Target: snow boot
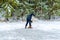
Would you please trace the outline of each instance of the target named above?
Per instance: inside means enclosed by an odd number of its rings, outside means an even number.
[[[30,25],[28,28],[32,28]]]

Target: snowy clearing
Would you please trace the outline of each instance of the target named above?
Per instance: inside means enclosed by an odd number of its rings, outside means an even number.
[[[32,24],[33,29],[44,30],[45,31],[58,30],[60,29],[60,21],[34,21]],[[11,30],[23,28],[25,28],[25,23],[27,22],[23,22],[19,21],[21,22],[0,22],[0,31]]]
[[[32,27],[34,28],[30,29],[26,29],[24,28],[25,24],[25,22],[0,22],[0,40],[60,40],[60,21],[43,21],[39,20],[41,21],[35,21],[32,23]]]

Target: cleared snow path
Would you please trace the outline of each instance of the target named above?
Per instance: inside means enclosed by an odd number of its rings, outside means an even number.
[[[52,31],[54,32],[50,32],[39,30],[27,29],[21,28],[23,29],[18,29],[7,31],[0,31],[0,40],[60,40],[60,31],[58,30]]]
[[[60,21],[34,21],[32,24],[33,29],[35,29],[47,31],[56,30],[60,30]],[[23,28],[25,27],[25,22],[0,22],[0,31],[11,30]]]
[[[60,40],[60,21],[36,21],[32,23],[32,27],[34,28],[30,29],[26,29],[24,28],[25,24],[25,22],[10,22],[12,23],[8,22],[7,23],[3,22],[1,23],[0,21],[0,40]]]

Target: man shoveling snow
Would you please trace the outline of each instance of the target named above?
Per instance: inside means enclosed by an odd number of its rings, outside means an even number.
[[[29,27],[27,28],[33,28],[31,27],[32,19],[31,21],[32,17],[32,16],[36,16],[32,13],[28,15],[26,19],[26,23],[25,27],[26,29],[29,22]]]

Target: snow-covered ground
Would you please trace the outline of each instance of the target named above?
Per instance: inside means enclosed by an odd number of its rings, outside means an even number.
[[[38,21],[34,21],[32,24],[33,29],[44,30],[45,31],[58,30],[60,29],[60,21],[45,21],[47,20],[43,21],[39,20]],[[20,22],[0,22],[0,31],[11,30],[23,28],[25,27],[26,22],[18,21]]]
[[[30,29],[26,29],[24,28],[25,26],[25,22],[20,22],[22,21],[18,22],[0,22],[0,40],[60,40],[60,21],[48,21],[44,20],[46,21],[39,20],[37,21],[33,21],[32,26],[34,28]]]

